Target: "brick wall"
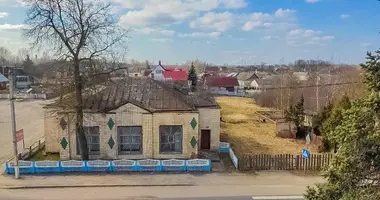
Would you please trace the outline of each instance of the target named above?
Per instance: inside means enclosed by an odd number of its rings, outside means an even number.
[[[218,108],[199,108],[199,124],[200,130],[204,129],[206,130],[210,130],[211,134],[211,140],[210,149],[212,150],[216,150],[219,148],[220,138],[220,109]],[[201,140],[201,131],[199,131],[199,137]]]
[[[49,153],[54,152],[59,152],[60,148],[59,132],[60,130],[59,124],[60,120],[58,115],[48,110],[44,110],[44,126],[45,146],[45,151]]]

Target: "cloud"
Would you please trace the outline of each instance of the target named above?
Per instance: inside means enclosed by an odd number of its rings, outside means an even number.
[[[189,27],[193,28],[214,29],[218,31],[223,32],[231,28],[234,24],[234,15],[227,11],[226,12],[220,13],[209,12],[189,23]]]
[[[290,31],[287,33],[291,36],[299,37],[298,36],[308,37],[320,34],[322,33],[321,31],[317,31],[309,29],[295,29]]]
[[[206,43],[206,44],[211,45],[215,45],[217,43],[214,41],[207,40]]]
[[[219,32],[211,32],[207,33],[203,32],[194,32],[192,33],[181,34],[177,35],[180,37],[184,37],[199,38],[217,38],[221,36],[221,33]]]
[[[323,36],[321,31],[320,31],[309,29],[304,29],[298,28],[300,29],[295,29],[288,32],[286,37],[286,41],[288,45],[293,46],[310,45],[314,45],[323,44],[323,42],[334,40],[335,38],[334,36],[324,35]]]
[[[219,1],[223,4],[225,8],[230,9],[236,9],[245,7],[248,4],[244,1],[246,0],[221,0]]]
[[[340,17],[342,20],[350,18],[350,15],[346,14],[341,14]]]
[[[197,15],[202,12],[205,12],[213,10],[221,6],[228,7],[235,5],[225,0],[164,0],[166,1],[158,0],[146,0],[142,1],[140,0],[130,1],[121,3],[121,5],[138,9],[139,10],[129,10],[126,14],[122,15],[120,19],[120,23],[127,26],[141,26],[153,24],[162,24],[179,23],[190,18],[191,17]],[[117,0],[115,1],[122,2],[121,0]],[[141,3],[135,3],[136,1]]]
[[[169,43],[173,42],[173,40],[169,38],[153,38],[152,40],[153,42],[162,43]]]
[[[372,47],[372,43],[360,43],[360,46],[366,48],[370,47],[371,45]]]
[[[320,2],[320,0],[305,0],[306,3],[315,3]]]
[[[20,30],[28,27],[24,24],[0,24],[0,31],[15,31]]]
[[[7,5],[17,7],[22,6],[26,6],[27,3],[23,0],[0,0],[0,5]]]
[[[6,12],[0,12],[0,18],[4,18],[8,16],[9,14]]]
[[[296,11],[295,10],[285,9],[280,8],[273,14],[259,12],[253,13],[247,16],[243,16],[239,18],[246,18],[246,22],[242,25],[242,30],[247,31],[249,31],[257,29],[285,29],[292,26],[293,25],[292,23],[295,19],[295,15]]]
[[[144,4],[143,1],[139,0],[141,1],[133,0],[113,0],[111,1],[117,4],[123,8],[131,9],[142,8]]]
[[[296,12],[295,10],[287,9],[285,9],[285,10],[281,8],[277,10],[274,15],[276,17],[282,18],[293,17]]]
[[[139,33],[146,34],[157,34],[168,35],[168,36],[176,34],[175,33],[175,31],[173,30],[164,29],[160,28],[156,28],[144,27],[146,28],[137,29],[135,30]]]
[[[163,24],[180,23],[193,17],[198,15],[203,12],[208,12],[218,8],[225,9],[236,9],[245,7],[248,4],[243,0],[113,0],[111,1],[123,8],[129,9],[127,13],[126,13],[120,17],[120,23],[125,26],[142,26],[154,24]]]
[[[272,40],[278,40],[281,38],[278,36],[273,36],[267,35],[269,36],[265,36],[261,39],[264,40],[269,40],[267,41]]]

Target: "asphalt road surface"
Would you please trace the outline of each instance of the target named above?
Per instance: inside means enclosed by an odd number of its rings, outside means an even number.
[[[302,195],[293,196],[295,195],[284,196],[278,195],[280,190],[275,190],[269,187],[266,193],[271,195],[259,196],[259,192],[254,189],[242,190],[244,187],[230,185],[232,186],[224,188],[224,191],[218,190],[213,190],[209,187],[167,187],[127,187],[105,188],[77,188],[27,189],[0,189],[0,199],[19,200],[38,200],[42,199],[57,200],[105,200],[186,200],[264,200],[303,200]]]

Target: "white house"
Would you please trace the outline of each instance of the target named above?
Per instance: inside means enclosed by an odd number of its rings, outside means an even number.
[[[159,61],[159,63],[152,71],[150,75],[151,75],[151,76],[154,80],[158,80],[160,81],[165,79],[164,77],[164,73],[165,69],[164,68],[161,64],[161,61]]]

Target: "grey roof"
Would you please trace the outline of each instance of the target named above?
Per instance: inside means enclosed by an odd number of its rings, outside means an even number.
[[[4,75],[0,73],[0,82],[8,82],[9,81]]]
[[[255,73],[254,71],[250,71],[246,72],[241,72],[237,75],[237,79],[243,81],[245,81],[257,79],[259,78]]]
[[[150,79],[145,77],[141,78],[129,77],[116,83],[110,84],[99,92],[93,95],[89,95],[83,98],[83,108],[88,111],[95,112],[108,112],[116,109],[128,103],[131,103],[151,112],[174,111],[191,111],[196,110],[197,107],[216,107],[217,104],[213,98],[209,99],[197,94],[196,95],[192,95],[182,92],[167,84]],[[52,106],[58,106],[57,104]]]

